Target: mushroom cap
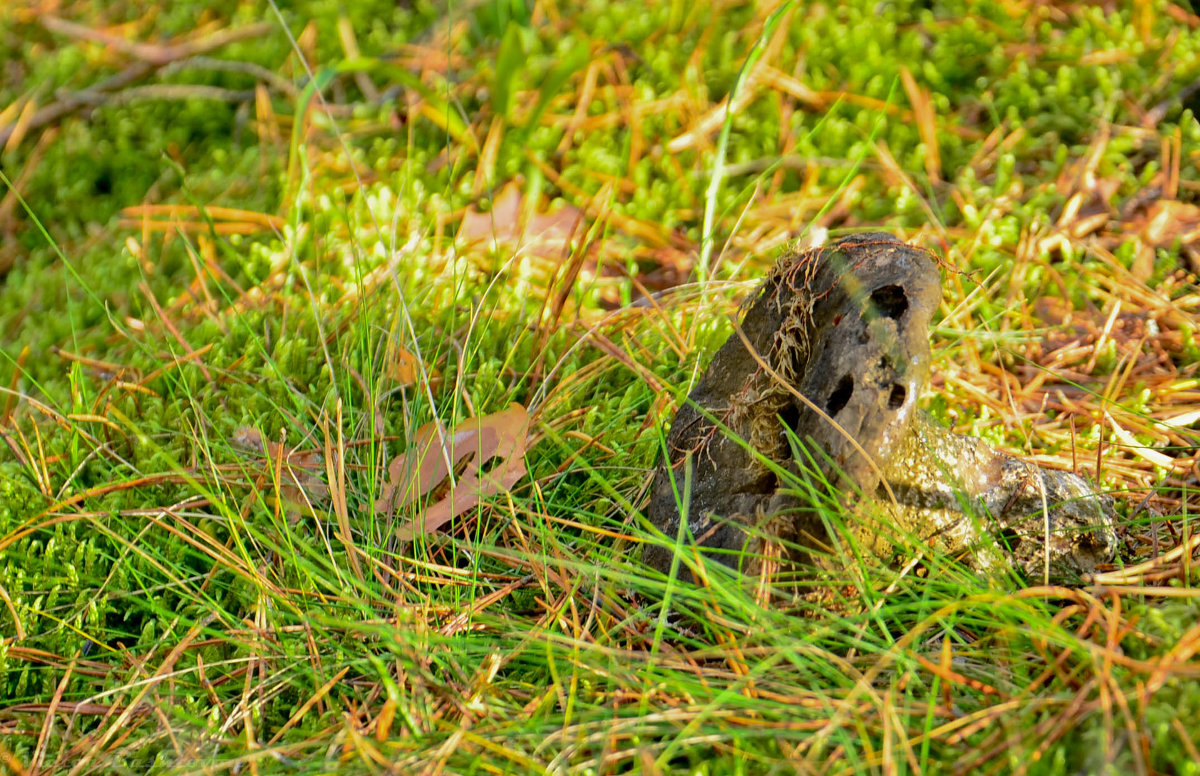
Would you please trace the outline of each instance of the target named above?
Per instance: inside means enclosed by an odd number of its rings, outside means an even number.
[[[756,533],[744,528],[755,525],[810,546],[825,533],[820,521],[793,491],[781,489],[777,468],[798,472],[786,431],[789,427],[810,450],[817,469],[826,479],[871,495],[881,481],[883,462],[903,439],[913,421],[915,403],[929,376],[929,323],[941,297],[937,267],[930,254],[880,232],[847,237],[831,245],[783,257],[751,300],[739,330],[717,353],[676,417],[667,439],[667,454],[658,467],[648,511],[652,523],[672,538],[680,531],[680,504],[687,504],[687,526],[697,545],[719,551],[733,564],[762,551]],[[646,562],[666,572],[672,562],[671,548],[650,544],[645,551]],[[772,522],[772,516],[783,513],[787,518]]]
[[[831,483],[838,474],[850,485],[869,496],[879,485],[886,462],[911,431],[918,398],[930,379],[930,320],[941,299],[940,277],[930,253],[907,245],[888,234],[864,234],[847,238],[835,244],[834,249],[799,255],[794,265],[819,264],[809,292],[814,299],[806,320],[795,321],[808,327],[809,349],[780,348],[781,372],[790,366],[797,391],[816,405],[816,410],[792,394],[796,435],[803,441],[811,440],[830,459],[820,467]],[[802,359],[794,366],[781,362],[783,358]],[[794,304],[792,316],[803,315],[799,304]],[[786,268],[788,275],[798,268]]]

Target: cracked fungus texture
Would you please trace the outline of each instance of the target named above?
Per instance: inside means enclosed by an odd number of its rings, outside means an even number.
[[[883,233],[850,236],[830,246],[783,257],[750,301],[738,331],[719,350],[674,420],[653,486],[649,511],[652,522],[670,538],[680,536],[680,489],[691,489],[682,551],[694,554],[691,544],[750,574],[761,573],[766,556],[794,564],[831,563],[839,536],[831,536],[820,502],[839,501],[850,515],[843,528],[863,548],[881,559],[902,561],[919,548],[932,547],[963,556],[984,571],[1012,563],[1032,574],[1048,566],[1059,580],[1085,575],[1113,555],[1112,502],[1073,474],[1041,468],[995,450],[982,441],[945,430],[917,408],[917,399],[928,383],[930,367],[929,324],[942,295],[937,267],[931,255]],[[646,547],[646,561],[666,572],[675,547],[660,543]]]

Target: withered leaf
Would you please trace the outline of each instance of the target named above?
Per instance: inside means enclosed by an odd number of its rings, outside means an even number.
[[[414,522],[399,529],[399,538],[410,541],[415,535],[433,531],[474,506],[484,497],[509,490],[526,472],[524,460],[528,422],[527,410],[514,402],[507,409],[487,416],[466,419],[448,432],[436,420],[420,428],[408,450],[391,461],[388,467],[387,481],[375,506],[377,514],[389,514],[436,491],[450,476],[450,467],[457,469],[460,463],[466,461],[466,468],[442,498],[414,517]]]
[[[298,510],[302,511],[313,504],[327,500],[329,496],[329,486],[319,477],[325,468],[321,453],[317,450],[302,450],[264,439],[258,430],[244,425],[236,430],[231,440],[237,446],[262,457],[259,470],[264,477],[273,478],[273,472],[279,471],[278,495],[282,498],[291,522],[299,517]]]
[[[524,196],[515,182],[508,182],[494,200],[492,211],[484,213],[470,207],[464,212],[459,234],[460,238],[469,241],[493,240],[498,244],[510,244],[523,243],[536,252],[549,251],[561,251],[571,238],[572,234],[583,217],[582,211],[569,205],[552,213],[534,212],[524,219]]]
[[[415,355],[391,340],[384,357],[384,374],[401,386],[411,386],[419,382],[422,370],[420,359]],[[431,383],[436,386],[440,381],[440,372],[434,368],[426,366],[425,371]]]

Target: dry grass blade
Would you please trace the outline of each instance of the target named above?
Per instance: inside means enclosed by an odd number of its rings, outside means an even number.
[[[70,682],[75,666],[74,660],[71,661],[56,687],[43,719],[43,723],[38,738],[33,759],[28,770],[32,773],[37,773],[41,768],[49,743],[54,724],[56,714],[64,693]]]
[[[218,234],[251,234],[263,231],[282,232],[285,221],[280,217],[250,210],[212,206],[201,208],[188,205],[133,205],[122,209],[119,228],[138,228],[148,231],[172,231],[178,229],[186,232],[203,234],[212,231]]]
[[[900,72],[902,84],[912,106],[917,126],[921,139],[925,146],[925,168],[930,181],[937,182],[941,180],[941,162],[934,106],[929,91],[918,85],[910,70],[902,65]]]
[[[1095,575],[1095,584],[1120,586],[1129,585],[1140,585],[1151,579],[1170,578],[1183,576],[1184,567],[1189,565],[1193,554],[1200,549],[1200,536],[1195,536],[1170,550],[1150,560],[1116,571]],[[1200,595],[1200,591],[1187,593]]]
[[[342,431],[343,427],[343,408],[340,398],[336,410],[336,422],[337,435],[336,443],[330,435],[327,414],[323,418],[322,424],[324,435],[324,460],[328,486],[326,490],[330,493],[334,512],[337,518],[338,532],[359,581],[365,577],[358,557],[359,550],[354,544],[346,495],[346,469],[345,454],[346,446]]]
[[[524,458],[529,417],[525,408],[513,402],[506,410],[482,417],[466,419],[448,434],[437,420],[420,428],[409,450],[393,459],[388,467],[388,480],[375,506],[377,513],[388,514],[440,489],[444,482],[449,481],[449,488],[444,496],[415,518],[413,525],[402,527],[399,532],[400,539],[408,540],[419,534],[433,531],[477,504],[483,497],[506,491],[526,473]],[[450,466],[456,467],[465,460],[466,468],[457,479],[451,476]],[[488,467],[493,458],[499,462]]]

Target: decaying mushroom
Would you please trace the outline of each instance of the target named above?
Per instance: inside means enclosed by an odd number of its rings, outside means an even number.
[[[751,575],[762,571],[765,558],[801,563],[826,562],[840,537],[830,535],[816,503],[826,494],[835,494],[851,514],[844,527],[862,549],[886,560],[901,551],[896,537],[908,537],[907,547],[931,546],[964,556],[983,569],[1011,561],[1034,577],[1078,578],[1112,557],[1116,543],[1112,502],[1074,474],[1042,468],[999,452],[978,439],[949,432],[916,407],[930,373],[929,324],[941,297],[938,268],[927,252],[906,245],[888,234],[850,236],[830,246],[785,257],[775,266],[749,305],[738,331],[722,346],[678,413],[667,438],[667,457],[659,464],[649,506],[650,519],[668,538],[682,538],[683,553],[696,553],[694,546]],[[674,544],[649,544],[644,554],[648,563],[666,572],[671,567]],[[680,504],[686,504],[687,530],[680,531]]]

